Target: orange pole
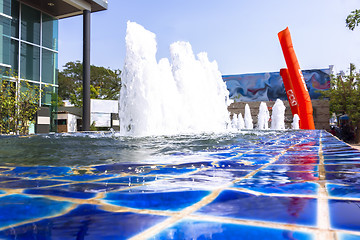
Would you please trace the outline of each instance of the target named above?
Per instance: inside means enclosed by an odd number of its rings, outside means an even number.
[[[284,56],[290,77],[296,97],[298,101],[299,108],[300,126],[301,129],[315,129],[313,118],[313,110],[311,101],[310,96],[307,89],[306,84],[297,59],[293,46],[289,30],[287,27],[286,29],[278,33],[279,40],[281,45]]]
[[[300,116],[299,113],[299,108],[298,101],[295,94],[295,91],[292,84],[291,79],[288,70],[289,69],[284,68],[280,69],[280,74],[283,80],[284,85],[289,103],[293,117],[296,114]]]

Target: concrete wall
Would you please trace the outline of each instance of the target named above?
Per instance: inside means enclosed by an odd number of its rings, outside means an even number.
[[[329,123],[330,116],[329,109],[329,100],[312,100],[314,120],[316,129],[324,129],[328,130],[330,128]],[[254,126],[258,125],[257,124],[257,116],[259,111],[259,107],[261,102],[237,102],[232,104],[227,108],[231,114],[237,114],[241,113],[244,118],[245,109],[245,105],[248,104],[251,110]],[[291,124],[293,119],[288,101],[283,101],[286,108],[285,115],[285,120],[286,128],[291,129]],[[266,101],[271,117],[272,107],[275,103],[275,101]],[[270,128],[270,123],[269,126]]]

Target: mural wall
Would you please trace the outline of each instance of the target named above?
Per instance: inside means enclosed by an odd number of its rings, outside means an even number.
[[[287,100],[287,98],[283,82],[279,72],[270,72],[266,73],[243,74],[235,75],[222,75],[223,79],[226,83],[230,94],[230,98],[238,102],[241,101],[276,101],[276,99]],[[315,69],[313,70],[302,70],[303,75],[310,95],[311,99],[318,99],[322,95],[318,91],[326,90],[330,88],[330,69]]]

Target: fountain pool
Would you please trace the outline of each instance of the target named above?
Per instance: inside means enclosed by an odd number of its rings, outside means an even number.
[[[228,127],[231,123],[227,109],[227,92],[216,62],[210,62],[204,52],[194,57],[189,43],[179,42],[171,46],[171,61],[164,59],[157,62],[155,35],[136,24],[128,22],[127,53],[122,79],[123,84],[120,96],[120,133],[87,133],[39,135],[26,137],[0,136],[0,239],[222,239],[336,239],[347,240],[360,238],[360,152],[324,131],[284,130],[283,106],[281,101],[273,110],[271,130],[254,131],[249,106],[246,107],[244,119],[240,113],[231,121],[235,127]],[[262,129],[267,129],[268,113],[264,105],[262,113]]]
[[[269,131],[245,131],[229,134],[212,134],[146,137],[126,137],[115,134],[94,133],[41,135],[28,137],[0,137],[0,239],[295,239],[358,239],[360,235],[360,196],[359,192],[360,174],[360,152],[324,131],[317,130],[307,131]]]

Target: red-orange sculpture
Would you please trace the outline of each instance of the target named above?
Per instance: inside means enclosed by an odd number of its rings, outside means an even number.
[[[287,27],[286,29],[278,33],[279,40],[282,48],[288,71],[291,81],[292,85],[292,89],[295,95],[299,108],[300,125],[300,129],[315,129],[313,117],[313,110],[311,101],[310,96],[307,89],[305,81],[298,62],[293,46],[289,30]],[[286,91],[290,90],[285,86],[286,90]],[[285,80],[283,84],[285,85]]]

